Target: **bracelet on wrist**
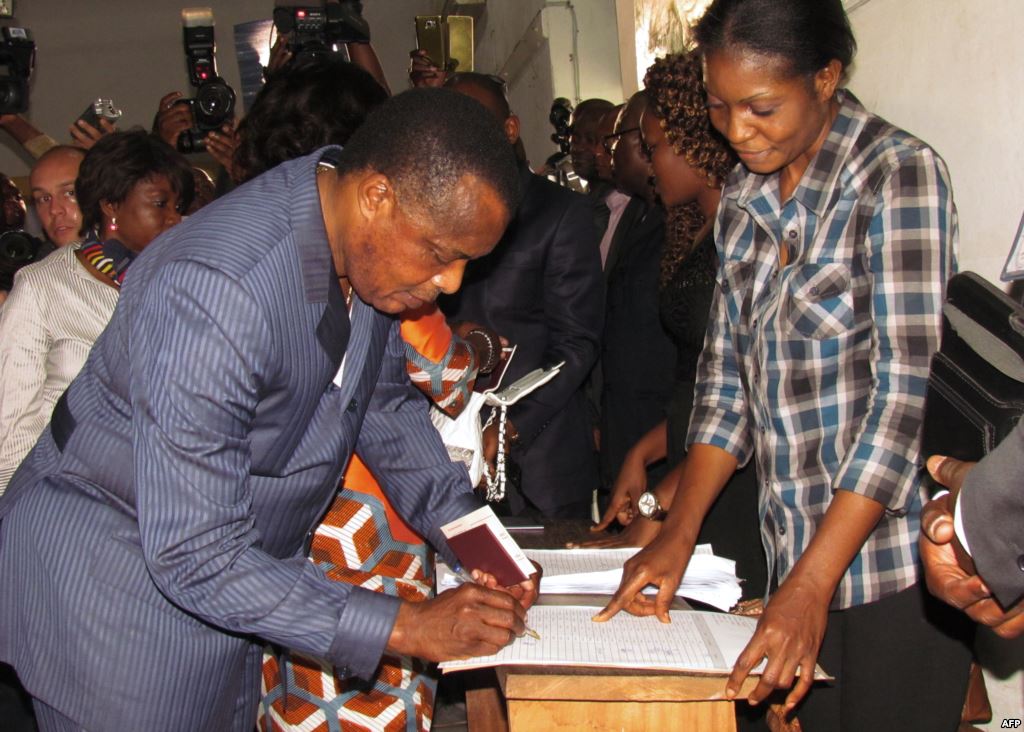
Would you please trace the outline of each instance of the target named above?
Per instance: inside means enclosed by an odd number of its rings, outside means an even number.
[[[496,338],[488,331],[482,328],[474,328],[466,333],[466,340],[469,341],[473,336],[478,343],[481,339],[486,350],[485,356],[482,349],[477,347],[473,349],[477,351],[478,363],[478,372],[482,374],[486,374],[494,370],[498,363],[500,356],[500,345]]]

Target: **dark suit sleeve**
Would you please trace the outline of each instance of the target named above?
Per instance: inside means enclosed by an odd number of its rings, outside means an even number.
[[[400,600],[328,580],[321,570],[302,556],[280,560],[262,551],[253,513],[248,436],[264,378],[278,367],[275,346],[259,302],[222,274],[194,263],[175,263],[162,268],[144,293],[130,332],[130,374],[134,432],[136,503],[142,548],[150,575],[162,593],[177,606],[211,624],[235,633],[255,635],[286,647],[327,659],[343,673],[371,677],[389,636]]]
[[[405,351],[397,325],[391,331],[381,373],[366,412],[355,450],[378,480],[395,509],[418,533],[443,554],[450,564],[455,562],[438,527],[483,506],[482,502],[473,493],[466,470],[461,464],[452,462],[428,414],[429,400],[409,382],[405,360]]]
[[[961,490],[959,502],[966,538],[979,573],[1004,607],[1014,605],[1024,594],[1024,489],[1021,484],[1021,475],[1024,471],[1024,419],[1006,438],[968,473]]]
[[[584,197],[574,196],[559,220],[546,252],[543,278],[544,316],[547,329],[547,341],[543,364],[565,363],[557,377],[509,409],[509,418],[518,430],[521,447],[526,450],[556,413],[562,410],[587,377],[598,356],[603,319],[603,289],[599,250],[599,237],[594,225],[592,211]]]

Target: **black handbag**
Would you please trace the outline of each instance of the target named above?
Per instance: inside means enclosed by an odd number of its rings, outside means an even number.
[[[922,431],[922,458],[937,454],[967,461],[978,461],[1013,430],[1024,409],[1024,308],[988,281],[971,271],[954,276],[949,282],[943,312],[941,347],[931,360]],[[938,488],[924,470],[925,481],[931,493]]]

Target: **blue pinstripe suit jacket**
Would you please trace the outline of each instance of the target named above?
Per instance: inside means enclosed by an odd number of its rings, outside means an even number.
[[[304,555],[304,538],[330,502],[352,449],[357,447],[404,517],[436,547],[447,549],[437,527],[477,507],[464,468],[450,462],[426,413],[426,400],[409,386],[395,321],[357,300],[349,319],[332,265],[315,180],[317,154],[282,165],[216,202],[157,239],[134,263],[117,310],[34,450],[16,474],[0,505],[0,658],[15,666],[29,692],[91,730],[251,730],[255,716],[262,640],[328,659],[344,673],[370,677],[378,662],[397,613],[398,599],[329,581]],[[341,388],[332,383],[343,355],[345,366]]]

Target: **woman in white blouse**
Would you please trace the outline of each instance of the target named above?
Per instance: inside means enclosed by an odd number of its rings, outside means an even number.
[[[101,139],[84,157],[75,187],[82,214],[83,244],[63,247],[42,261],[19,270],[10,294],[0,313],[0,494],[47,424],[55,403],[84,364],[92,345],[107,324],[117,302],[120,284],[132,259],[160,233],[179,222],[193,195],[193,176],[187,161],[171,147],[141,131],[114,133]]]

